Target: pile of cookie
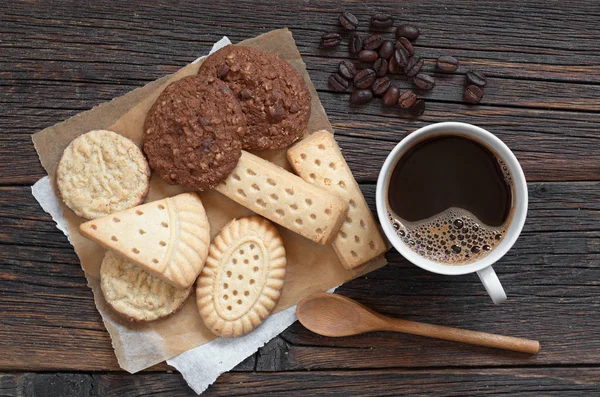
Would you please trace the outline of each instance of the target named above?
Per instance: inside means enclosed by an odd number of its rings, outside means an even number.
[[[275,223],[319,244],[332,244],[344,268],[353,269],[384,253],[387,247],[374,219],[331,133],[320,131],[305,136],[311,108],[311,97],[303,78],[287,61],[250,47],[229,45],[209,56],[201,65],[197,75],[185,77],[167,86],[147,113],[144,125],[143,151],[132,141],[113,131],[95,130],[75,138],[65,150],[57,168],[57,184],[62,200],[77,215],[88,220],[80,225],[80,233],[107,249],[100,271],[101,288],[108,304],[118,314],[132,321],[154,321],[176,312],[191,295],[194,283],[199,314],[210,331],[221,337],[241,336],[253,330],[272,312],[284,286],[287,260],[284,242]],[[209,221],[200,196],[194,191],[143,204],[150,186],[151,170],[166,182],[199,192],[213,189],[253,211],[257,215],[231,220],[211,242]],[[286,153],[295,174],[245,150],[269,150],[286,148],[296,142]]]

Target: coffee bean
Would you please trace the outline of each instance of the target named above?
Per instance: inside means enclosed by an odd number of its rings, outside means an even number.
[[[350,103],[355,104],[364,104],[370,101],[373,97],[373,93],[368,89],[358,89],[360,90],[353,91],[350,96]]]
[[[483,90],[479,87],[473,84],[471,84],[466,87],[464,91],[463,99],[467,102],[473,104],[478,104],[481,100],[483,97]]]
[[[420,73],[413,77],[413,81],[415,85],[421,89],[426,90],[430,90],[434,87],[435,83],[435,81],[433,77],[429,75],[421,73]]]
[[[404,72],[404,71],[403,67],[400,67],[397,62],[395,56],[392,56],[389,61],[388,68],[388,72],[391,74],[400,74]]]
[[[374,50],[380,47],[383,41],[383,38],[379,35],[375,34],[366,38],[363,43],[364,48],[368,50]]]
[[[348,12],[343,12],[339,17],[339,22],[342,27],[349,31],[353,31],[357,29],[358,25],[358,19],[352,13]]]
[[[416,94],[411,90],[407,90],[400,94],[400,95],[397,102],[400,107],[406,109],[410,108],[416,104],[417,98]]]
[[[403,68],[407,65],[408,61],[408,57],[405,51],[401,49],[396,49],[394,53],[394,57],[395,59],[397,64],[402,68]]]
[[[400,94],[400,90],[397,86],[391,85],[388,89],[383,96],[382,101],[385,106],[392,106],[397,105]]]
[[[418,37],[420,32],[418,28],[414,26],[410,25],[399,25],[396,31],[396,38],[405,37],[411,41],[415,41]]]
[[[401,37],[397,40],[396,45],[396,49],[404,49],[408,56],[411,57],[414,55],[414,48],[412,44],[408,39],[404,37]]]
[[[353,63],[349,61],[344,60],[339,63],[339,73],[345,78],[349,80],[353,79],[357,72],[357,70]]]
[[[321,36],[321,45],[326,48],[336,47],[336,46],[340,44],[341,40],[341,38],[340,34],[336,33],[327,33]]]
[[[350,34],[348,45],[349,52],[352,56],[357,54],[362,50],[363,46],[362,40],[359,34],[355,32],[354,32]]]
[[[376,79],[373,83],[371,87],[371,91],[372,90],[374,95],[379,96],[380,96],[384,95],[391,85],[391,80],[387,77],[381,77]]]
[[[372,50],[363,50],[358,53],[358,59],[363,62],[373,62],[378,58],[378,54],[376,51]]]
[[[329,76],[328,83],[329,87],[333,90],[339,92],[344,92],[349,86],[349,82],[342,76],[338,73],[334,73]]]
[[[452,72],[458,69],[459,61],[455,58],[451,56],[447,55],[445,56],[440,56],[437,60],[436,65],[438,69],[444,72]]]
[[[381,45],[378,52],[380,58],[383,58],[388,59],[393,55],[394,49],[394,44],[392,41],[386,40]]]
[[[376,78],[376,73],[371,69],[364,69],[357,73],[354,78],[354,86],[360,89],[364,89],[368,88],[372,85]]]
[[[388,14],[376,14],[371,17],[370,23],[372,27],[381,29],[388,28],[392,26],[393,26],[394,20],[392,16]]]
[[[379,58],[374,62],[373,67],[374,71],[375,70],[376,74],[378,77],[382,77],[386,75],[388,71],[388,61],[383,58]]]
[[[414,117],[418,117],[422,115],[424,113],[425,107],[425,101],[421,99],[422,100],[417,100],[416,102],[409,110],[410,115]]]
[[[476,71],[469,71],[466,75],[467,83],[481,87],[484,87],[487,83],[486,77],[484,73]]]
[[[405,68],[405,73],[409,76],[414,76],[419,73],[419,72],[423,66],[424,62],[423,59],[416,57],[411,57],[408,62]]]

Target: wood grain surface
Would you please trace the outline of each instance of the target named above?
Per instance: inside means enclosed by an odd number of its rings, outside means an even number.
[[[315,395],[532,395],[583,396],[600,394],[600,168],[600,4],[596,0],[549,2],[543,0],[512,2],[466,0],[461,2],[425,0],[414,1],[320,2],[189,1],[159,2],[99,0],[88,2],[50,0],[0,1],[0,317],[0,396],[67,396],[194,395],[180,376],[164,363],[132,376],[119,370],[111,345],[72,247],[31,195],[29,186],[44,175],[29,135],[176,70],[208,51],[213,42],[225,35],[235,42],[281,27],[290,28],[336,132],[337,139],[373,210],[375,180],[386,155],[407,133],[437,121],[462,121],[479,125],[503,139],[519,158],[529,182],[530,205],[525,229],[513,249],[495,267],[510,300],[494,307],[475,275],[448,277],[423,272],[392,250],[387,255],[390,265],[344,285],[338,292],[386,314],[411,320],[541,340],[542,352],[535,357],[413,336],[376,333],[339,339],[319,337],[296,323],[210,387],[204,395]],[[398,23],[414,23],[422,30],[415,49],[426,61],[425,70],[432,72],[435,57],[449,53],[460,59],[461,67],[450,75],[435,74],[437,85],[432,92],[417,92],[428,103],[425,115],[410,120],[395,109],[383,108],[378,100],[360,107],[348,106],[349,93],[337,94],[327,88],[327,78],[348,55],[345,45],[331,51],[318,48],[321,33],[339,30],[336,19],[342,9],[358,15],[365,36],[369,16],[377,12],[392,12]],[[472,106],[460,102],[466,72],[473,67],[489,76],[482,105]],[[396,79],[400,87],[409,87],[408,81]]]

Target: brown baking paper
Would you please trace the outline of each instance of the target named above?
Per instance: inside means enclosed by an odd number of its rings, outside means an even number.
[[[97,307],[111,336],[117,359],[121,367],[131,373],[163,361],[216,338],[206,328],[198,314],[194,294],[179,312],[165,319],[145,324],[130,323],[117,315],[107,306],[99,286],[99,268],[105,249],[79,235],[78,228],[82,220],[61,202],[63,214],[66,219],[73,246],[80,260],[90,287],[93,291]],[[131,139],[141,146],[143,125],[146,113],[162,90],[171,82],[197,72],[200,63],[188,65],[177,72],[150,83],[123,96],[75,116],[70,119],[35,134],[32,138],[42,164],[53,182],[56,167],[64,149],[78,135],[94,129],[108,129],[119,133]],[[338,260],[331,246],[322,246],[279,226],[286,249],[288,263],[284,287],[274,313],[294,305],[303,298],[316,291],[326,291],[347,281],[384,265],[386,260],[381,256],[357,270],[345,270]],[[333,131],[289,30],[279,29],[239,43],[273,53],[290,62],[303,76],[312,96],[311,116],[308,126],[308,133],[323,129]],[[215,191],[199,193],[209,218],[212,239],[231,219],[252,214],[252,212]],[[152,176],[147,202],[178,194],[184,191],[182,187],[167,185],[158,176]],[[255,153],[289,170],[284,150],[255,152]],[[57,190],[52,182],[57,197]]]

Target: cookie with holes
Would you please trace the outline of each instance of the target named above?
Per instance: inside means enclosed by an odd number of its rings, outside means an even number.
[[[121,316],[131,321],[138,322],[150,322],[171,315],[180,309],[191,293],[192,288],[180,289],[175,287],[159,278],[154,276],[135,264],[126,260],[111,251],[107,251],[101,265],[100,271],[101,289],[108,305]]]
[[[196,193],[184,193],[179,195],[152,202],[85,223],[80,225],[80,233],[147,271],[178,288],[185,289],[193,284],[205,263],[210,242],[210,232],[208,220],[202,202]]]
[[[248,132],[242,137],[244,149],[251,150],[278,149],[285,148],[304,135],[311,112],[311,97],[307,86],[302,77],[289,62],[281,59],[274,53],[266,53],[250,46],[229,45],[210,55],[199,68],[198,75],[204,78],[218,78],[227,83],[237,97],[248,122]]]
[[[212,188],[225,178],[236,165],[241,153],[241,135],[245,134],[246,120],[239,103],[232,91],[226,84],[215,78],[202,80],[197,76],[187,76],[168,85],[157,99],[147,114],[144,126],[144,143],[143,148],[152,169],[168,184],[178,184],[188,188],[202,191]]]
[[[207,328],[216,335],[223,337],[237,337],[248,333],[261,324],[273,310],[278,300],[283,286],[287,261],[282,239],[276,227],[269,221],[259,216],[252,216],[233,220],[222,229],[211,245],[206,263],[197,282],[196,293],[199,312]]]

